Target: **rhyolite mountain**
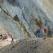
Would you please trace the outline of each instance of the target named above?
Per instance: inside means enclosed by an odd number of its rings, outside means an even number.
[[[5,47],[1,48],[0,49],[0,53],[53,53],[53,38],[48,38],[44,40],[43,38],[37,38],[35,34],[35,33],[38,28],[36,24],[35,18],[36,19],[38,19],[39,20],[40,18],[43,23],[43,26],[46,26],[44,25],[49,26],[53,31],[53,0],[0,0],[0,33],[3,34],[7,32],[10,32],[12,35],[17,41],[16,43],[13,43]]]

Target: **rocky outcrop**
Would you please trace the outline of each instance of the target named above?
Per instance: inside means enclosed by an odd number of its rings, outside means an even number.
[[[27,39],[29,40],[24,39],[22,40],[20,40],[7,46],[3,48],[0,49],[0,53],[35,53],[36,52],[36,48],[39,46],[36,46],[36,40],[34,39]]]

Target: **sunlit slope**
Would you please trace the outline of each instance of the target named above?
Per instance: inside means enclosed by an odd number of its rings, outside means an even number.
[[[52,18],[53,20],[53,0],[42,0],[41,4],[42,2],[42,6],[47,15],[49,19],[53,22]]]
[[[48,8],[47,9],[47,10],[52,11],[53,9],[53,0],[43,0],[43,3],[44,7]]]

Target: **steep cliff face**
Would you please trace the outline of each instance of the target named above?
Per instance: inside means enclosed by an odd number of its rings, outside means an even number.
[[[32,34],[34,34],[34,32],[36,31],[38,27],[36,26],[35,19],[37,18],[37,19],[41,19],[43,23],[44,26],[46,24],[47,26],[50,26],[52,28],[53,27],[53,21],[52,21],[52,10],[51,9],[52,9],[52,7],[50,7],[50,5],[52,6],[52,4],[51,5],[49,0],[47,0],[47,4],[45,0],[4,0],[3,2],[1,1],[2,3],[1,3],[1,6],[3,10],[6,11],[6,15],[12,17],[10,19],[13,19],[13,17],[17,15],[19,20],[20,20],[20,22],[22,22],[28,32]],[[16,34],[16,32],[15,33],[16,35],[20,33],[20,32]],[[13,25],[10,25],[13,26],[14,25],[15,26],[13,22]],[[13,31],[16,31],[17,29],[16,30],[14,29]],[[7,22],[8,25],[10,26]],[[48,5],[49,4],[49,5]],[[47,10],[48,9],[48,10]],[[4,13],[5,14],[5,13]],[[1,18],[0,18],[1,19]],[[4,18],[5,19],[5,18]],[[7,18],[8,19],[8,18]],[[6,22],[6,21],[5,21]],[[14,27],[13,27],[14,28]],[[16,28],[16,27],[15,27]],[[18,28],[18,27],[17,27]],[[31,33],[32,32],[32,33]]]

